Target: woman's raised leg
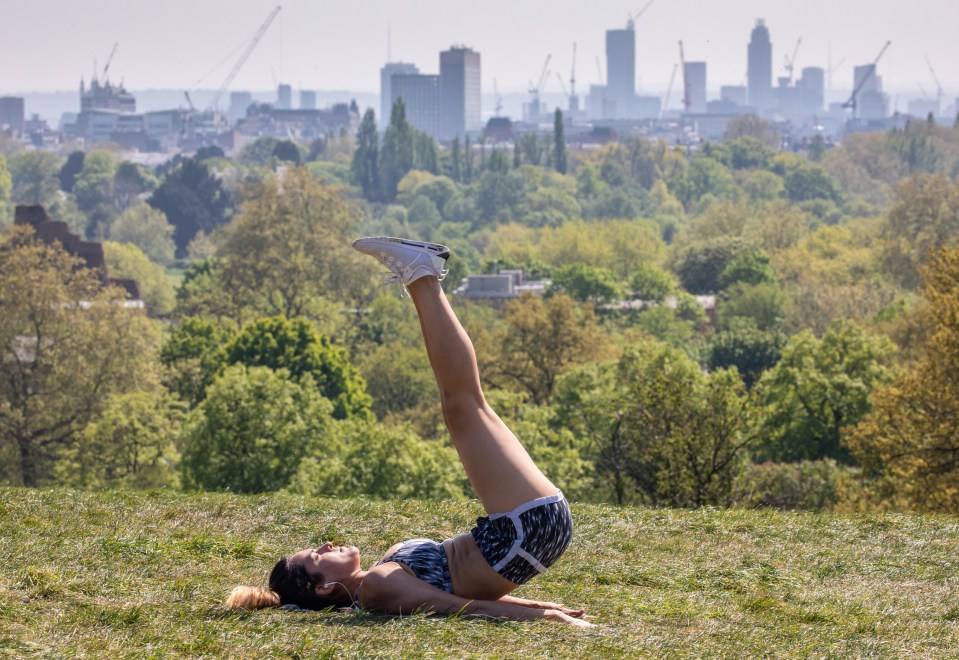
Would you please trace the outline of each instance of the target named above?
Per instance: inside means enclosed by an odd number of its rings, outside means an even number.
[[[469,338],[452,309],[436,277],[426,275],[409,284],[407,289],[416,307],[430,362],[440,391],[445,421],[473,488],[488,512],[507,512],[524,503],[537,498],[556,494],[558,490],[537,467],[519,441],[487,403],[482,392],[474,349]]]

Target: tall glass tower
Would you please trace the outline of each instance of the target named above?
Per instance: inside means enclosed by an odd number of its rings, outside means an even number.
[[[440,134],[443,139],[452,139],[458,136],[465,136],[468,131],[475,131],[482,128],[481,109],[481,83],[480,54],[464,46],[453,46],[449,50],[440,52],[439,97],[440,123]]]
[[[606,101],[615,116],[610,118],[624,118],[629,116],[635,97],[635,81],[636,77],[635,68],[635,32],[631,23],[624,29],[606,30],[607,85],[606,90]]]
[[[747,83],[748,103],[761,111],[769,109],[773,106],[772,81],[772,47],[768,30],[763,19],[758,19],[756,26],[752,31],[750,41],[748,45],[748,64]]]

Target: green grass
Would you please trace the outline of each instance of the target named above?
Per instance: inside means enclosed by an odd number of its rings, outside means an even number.
[[[573,547],[556,567],[516,593],[586,607],[600,627],[586,632],[551,623],[501,623],[423,615],[400,619],[363,613],[230,612],[221,603],[235,584],[261,584],[277,556],[327,539],[355,543],[365,550],[364,566],[394,541],[415,536],[445,537],[468,529],[481,510],[477,504],[414,501],[326,500],[274,496],[0,489],[0,656],[167,657],[577,657],[954,657],[959,647],[959,518],[942,516],[797,514],[765,511],[685,511],[574,505],[577,528]]]

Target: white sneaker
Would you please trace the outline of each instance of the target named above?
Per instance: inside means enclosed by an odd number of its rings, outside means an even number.
[[[448,271],[445,266],[450,254],[449,248],[443,245],[391,237],[369,237],[355,240],[351,246],[360,252],[374,257],[392,272],[392,277],[386,279],[383,283],[399,282],[406,287],[421,277],[432,275],[442,282]]]

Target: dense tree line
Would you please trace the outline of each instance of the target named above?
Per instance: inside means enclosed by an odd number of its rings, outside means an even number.
[[[42,204],[84,238],[101,241],[110,274],[138,279],[147,310],[133,308],[58,246],[38,242],[27,228],[5,228],[0,246],[0,388],[0,480],[17,484],[285,491],[332,496],[468,497],[449,447],[413,310],[348,248],[356,234],[410,234],[452,246],[448,291],[465,275],[515,269],[548,282],[543,297],[524,295],[499,308],[452,298],[476,345],[489,395],[535,456],[573,498],[666,506],[741,505],[809,508],[959,510],[959,469],[956,464],[959,321],[959,130],[921,121],[885,134],[855,134],[833,148],[818,139],[799,152],[781,150],[773,127],[751,116],[731,122],[725,140],[682,150],[636,136],[592,150],[570,150],[559,111],[550,135],[524,134],[507,147],[468,139],[442,147],[410,125],[399,101],[382,135],[368,110],[356,136],[328,135],[308,145],[262,137],[231,159],[212,147],[152,169],[121,159],[111,145],[60,154],[6,148],[0,159],[0,220],[8,224],[14,203]]]

